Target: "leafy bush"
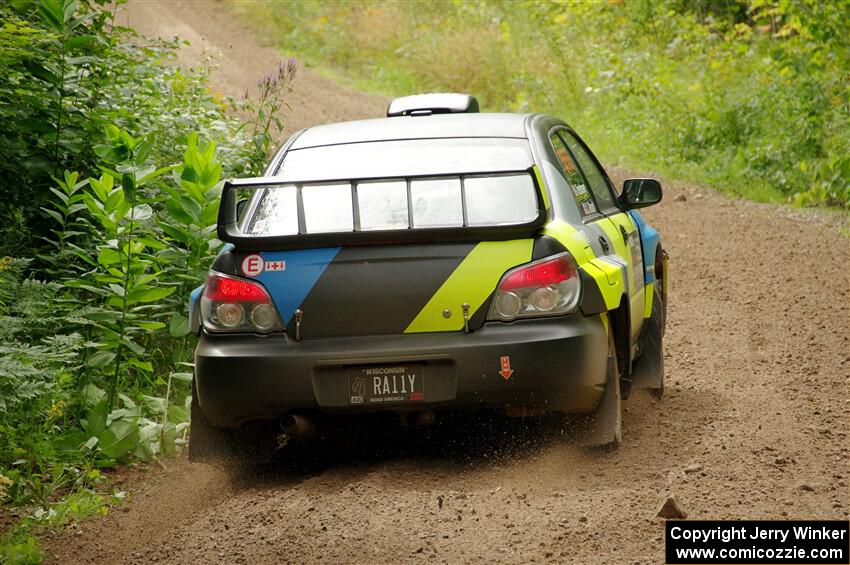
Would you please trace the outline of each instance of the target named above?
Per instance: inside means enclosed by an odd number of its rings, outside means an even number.
[[[189,291],[201,281],[218,246],[214,237],[223,166],[216,160],[215,146],[189,138],[182,164],[157,168],[151,163],[151,138],[136,138],[114,126],[107,127],[106,143],[94,149],[104,159],[99,177],[79,181],[77,173],[65,173],[45,210],[59,227],[50,243],[56,257],[64,254],[67,260],[50,268],[54,281],[43,283],[25,275],[32,260],[6,258],[0,264],[0,321],[0,399],[0,473],[13,481],[5,494],[19,503],[34,498],[45,503],[53,491],[74,483],[91,468],[109,466],[132,457],[151,459],[169,451],[184,439],[188,417],[190,373],[173,367],[185,367],[192,354],[185,309]]]
[[[520,1],[483,0],[437,4],[370,2],[291,2],[283,12],[273,0],[249,5],[231,2],[231,9],[263,27],[263,34],[318,63],[335,67],[371,87],[398,94],[432,90],[466,91],[478,95],[485,109],[496,111],[548,111],[564,117],[583,134],[607,161],[679,176],[761,200],[790,199],[798,203],[850,206],[850,177],[845,166],[850,149],[850,36],[846,33],[850,20],[847,3],[810,0],[741,0],[721,3],[692,0],[642,0],[601,2],[528,0]]]
[[[95,172],[100,157],[94,148],[108,142],[104,137],[107,126],[115,126],[151,140],[150,157],[157,162],[178,162],[191,133],[219,142],[219,152],[228,174],[243,174],[256,158],[249,138],[242,130],[242,123],[227,112],[230,103],[210,93],[207,82],[209,65],[189,72],[169,64],[178,43],[158,40],[141,40],[131,30],[114,26],[113,13],[101,6],[106,1],[41,0],[0,5],[0,76],[0,121],[5,125],[0,135],[0,185],[8,188],[0,209],[0,255],[21,255],[38,246],[37,235],[49,231],[48,219],[41,210],[51,196],[50,188],[65,169],[81,171],[85,175]]]
[[[20,0],[0,6],[0,122],[0,182],[7,190],[0,205],[0,503],[35,507],[31,515],[0,537],[0,562],[31,563],[44,558],[33,536],[40,527],[53,527],[106,509],[113,499],[101,495],[102,469],[138,459],[150,461],[175,451],[187,439],[194,337],[188,335],[187,302],[190,291],[203,280],[220,243],[214,236],[223,176],[261,173],[282,126],[278,116],[297,66],[292,59],[262,81],[258,99],[224,100],[210,92],[207,82],[210,66],[187,72],[169,63],[177,43],[141,39],[131,30],[115,26],[105,0]],[[246,124],[234,117],[233,108],[254,116]]]

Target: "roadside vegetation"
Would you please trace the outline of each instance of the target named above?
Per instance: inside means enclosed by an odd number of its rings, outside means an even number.
[[[110,492],[104,470],[136,460],[152,462],[178,450],[187,437],[193,337],[188,335],[187,300],[189,292],[201,282],[220,245],[214,234],[222,178],[260,173],[281,126],[275,117],[295,71],[294,60],[282,65],[261,83],[255,99],[229,100],[210,90],[207,80],[212,66],[186,70],[171,64],[179,43],[146,39],[114,23],[114,5],[103,0],[18,0],[0,4],[0,180],[4,196],[0,203],[0,528],[0,563],[38,563],[43,557],[33,534],[41,527],[58,527],[71,520],[106,512],[124,493]]]
[[[282,4],[274,0],[246,3],[231,1],[231,9],[261,27],[264,36],[308,63],[328,68],[364,86],[394,95],[436,90],[473,92],[488,111],[550,111],[572,123],[609,162],[725,189],[756,200],[790,201],[799,205],[850,207],[850,38],[850,3],[846,0],[610,0],[606,1],[474,0],[451,2],[342,2],[308,1]]]
[[[101,0],[14,0],[0,3],[0,315],[0,563],[37,563],[44,557],[37,541],[37,531],[106,512],[125,495],[109,487],[108,470],[132,461],[160,462],[186,442],[193,339],[188,333],[187,299],[221,245],[214,236],[221,179],[260,173],[282,127],[277,116],[295,72],[294,60],[280,65],[260,82],[254,98],[225,99],[208,87],[212,63],[188,71],[172,64],[179,42],[147,39],[115,23],[114,4]],[[551,110],[574,124],[610,162],[710,184],[760,200],[790,200],[798,205],[850,206],[850,5],[847,1],[785,0],[482,1],[446,2],[261,2],[232,4],[283,48],[368,87],[394,94],[433,90],[471,91],[488,110]]]

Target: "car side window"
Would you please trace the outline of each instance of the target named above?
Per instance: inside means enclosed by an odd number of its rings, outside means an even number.
[[[578,163],[579,167],[587,179],[594,196],[596,203],[601,210],[617,209],[616,201],[604,174],[597,164],[595,160],[586,149],[582,143],[570,132],[566,130],[562,130],[557,133],[563,140]]]
[[[599,213],[595,203],[592,199],[587,187],[587,182],[575,162],[563,140],[555,132],[550,135],[550,140],[554,149],[563,173],[572,191],[583,217]]]

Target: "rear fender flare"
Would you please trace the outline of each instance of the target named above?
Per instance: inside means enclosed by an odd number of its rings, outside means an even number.
[[[585,314],[600,313],[618,308],[626,294],[626,283],[624,279],[622,267],[602,259],[594,259],[581,265],[583,288],[582,310]]]

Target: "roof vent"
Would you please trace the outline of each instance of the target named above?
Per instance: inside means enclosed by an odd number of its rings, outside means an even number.
[[[472,95],[457,93],[430,93],[407,96],[394,99],[390,102],[387,111],[387,117],[409,116],[456,113],[479,113],[479,105],[477,99]]]

